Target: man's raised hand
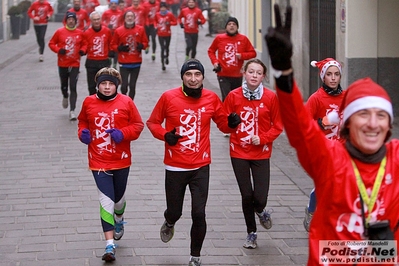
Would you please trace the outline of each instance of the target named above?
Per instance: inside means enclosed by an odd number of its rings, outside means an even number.
[[[292,6],[287,6],[286,13],[285,25],[282,25],[279,4],[274,4],[275,20],[276,24],[275,28],[269,26],[268,32],[265,36],[265,40],[267,44],[272,65],[274,69],[282,71],[290,69],[292,66],[291,61],[292,53],[292,43],[290,38],[291,32],[292,10]]]

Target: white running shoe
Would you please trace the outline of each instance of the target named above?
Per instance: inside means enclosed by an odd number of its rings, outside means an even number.
[[[75,111],[70,111],[69,116],[70,121],[74,121],[78,119],[77,118],[74,112]]]

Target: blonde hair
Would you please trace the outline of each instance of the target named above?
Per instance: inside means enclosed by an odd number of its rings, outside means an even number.
[[[97,84],[98,77],[102,75],[109,75],[115,77],[119,80],[119,84],[123,83],[122,82],[122,79],[120,74],[116,69],[108,67],[104,67],[97,72],[95,76],[95,81]]]

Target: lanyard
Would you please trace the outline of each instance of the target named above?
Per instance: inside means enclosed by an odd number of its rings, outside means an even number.
[[[353,160],[351,160],[354,171],[356,178],[357,184],[359,191],[364,203],[367,205],[368,212],[367,223],[367,225],[370,219],[370,215],[372,211],[376,201],[380,187],[381,187],[382,180],[385,174],[386,159],[386,155],[381,162],[380,166],[378,170],[377,177],[374,183],[371,195],[371,197],[369,197],[367,193],[366,188],[363,182],[358,169],[356,165]]]

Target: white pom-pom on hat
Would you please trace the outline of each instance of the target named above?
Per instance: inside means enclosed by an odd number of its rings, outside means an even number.
[[[310,65],[313,67],[317,67],[317,64],[316,66],[317,62],[318,61],[311,61]]]
[[[327,116],[328,120],[331,125],[333,124],[338,125],[340,122],[340,120],[338,112],[335,110],[332,111],[327,114]]]

